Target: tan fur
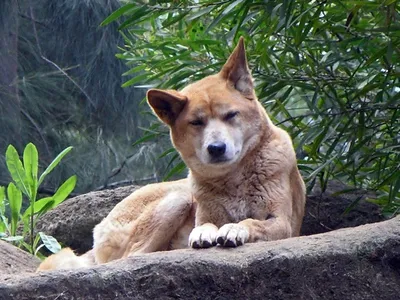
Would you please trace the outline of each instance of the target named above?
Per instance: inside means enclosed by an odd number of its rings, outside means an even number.
[[[170,127],[172,142],[189,168],[188,178],[179,181],[153,184],[143,187],[119,203],[94,230],[94,243],[92,253],[96,264],[142,253],[183,248],[188,245],[197,249],[216,245],[234,247],[249,242],[277,240],[299,235],[304,212],[305,196],[305,186],[297,168],[296,158],[291,139],[285,131],[273,125],[266,112],[255,96],[251,75],[248,67],[242,38],[220,73],[205,78],[188,86],[181,91],[163,90],[150,90],[147,95],[149,104],[160,119]],[[38,270],[80,267],[90,264],[84,256],[76,257],[70,249],[65,249],[58,254],[52,256],[42,263]],[[82,258],[83,263],[71,263]]]

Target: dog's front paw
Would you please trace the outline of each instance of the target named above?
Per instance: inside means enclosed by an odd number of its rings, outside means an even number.
[[[218,229],[215,225],[211,224],[204,224],[202,225],[194,228],[191,233],[189,237],[189,246],[193,248],[208,248],[216,245],[216,238],[218,230]]]
[[[241,225],[234,223],[224,224],[218,231],[217,236],[217,243],[224,247],[236,247],[242,245],[249,240],[249,233],[247,228]]]

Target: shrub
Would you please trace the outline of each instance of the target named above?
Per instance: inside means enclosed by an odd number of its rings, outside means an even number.
[[[6,161],[7,167],[13,181],[6,187],[0,187],[0,238],[7,241],[16,243],[21,247],[26,248],[31,254],[36,253],[44,245],[52,252],[57,252],[61,247],[55,239],[40,232],[35,235],[35,225],[39,217],[51,209],[57,206],[65,200],[75,187],[76,181],[76,176],[72,176],[65,181],[57,190],[53,196],[37,199],[39,186],[41,185],[48,174],[59,164],[62,159],[73,147],[69,147],[64,150],[56,157],[38,178],[38,171],[39,165],[37,148],[30,142],[25,148],[23,154],[22,162],[17,151],[12,145],[9,145],[6,152]],[[28,201],[28,206],[24,212],[21,212],[23,200]],[[38,245],[41,238],[43,245]],[[20,225],[23,229],[20,233]],[[29,238],[29,242],[26,242],[26,238]]]

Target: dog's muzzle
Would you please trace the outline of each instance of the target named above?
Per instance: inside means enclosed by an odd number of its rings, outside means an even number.
[[[226,144],[223,142],[215,142],[213,143],[208,145],[207,150],[211,158],[211,162],[215,163],[227,161],[228,160],[225,156],[226,150]]]

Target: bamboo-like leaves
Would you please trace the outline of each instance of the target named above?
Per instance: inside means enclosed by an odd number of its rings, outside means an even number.
[[[74,147],[69,147],[65,149],[59,154],[57,156],[50,164],[42,174],[39,179],[38,184],[39,187],[40,185],[48,174],[58,165],[65,155],[69,153],[72,149]]]

